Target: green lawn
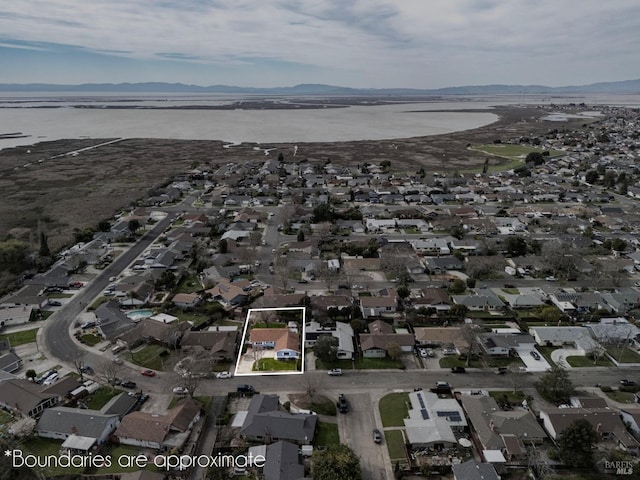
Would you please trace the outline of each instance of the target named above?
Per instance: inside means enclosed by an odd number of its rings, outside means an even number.
[[[570,356],[565,359],[568,364],[573,367],[588,367],[599,366],[610,367],[614,364],[607,358],[603,355],[595,364],[593,359],[583,356]]]
[[[22,444],[22,450],[27,454],[31,454],[41,457],[50,455],[58,458],[62,441],[37,437],[33,437]],[[82,473],[84,469],[79,467],[51,467],[40,470],[41,474],[42,472],[45,476],[50,477],[63,475],[70,476],[78,475]]]
[[[203,289],[203,288],[198,279],[196,275],[190,275],[190,276],[182,280],[179,284],[176,289],[176,293],[194,293]]]
[[[556,363],[552,361],[551,356],[551,352],[561,347],[540,346],[536,346],[536,350],[543,355],[550,365],[554,365]]]
[[[151,344],[145,346],[139,350],[135,350],[133,353],[127,352],[122,354],[123,358],[142,367],[162,371],[163,369],[163,360],[160,356],[160,352],[167,351],[166,347],[159,345]]]
[[[520,161],[520,165],[529,153],[534,152],[541,152],[545,150],[533,146],[504,144],[485,144],[483,145],[475,145],[470,147],[471,150],[508,159],[514,161]],[[549,150],[550,157],[564,155],[565,152],[551,149],[553,150]]]
[[[519,289],[517,288],[503,288],[501,289],[504,293],[509,294],[515,295],[519,294]]]
[[[442,357],[439,361],[440,368],[463,367],[467,367],[466,360],[460,359],[455,355]],[[470,362],[469,367],[476,368],[482,368],[483,366],[480,360],[473,360],[473,355]]]
[[[610,392],[604,392],[608,397],[615,401],[623,403],[629,403],[633,401],[634,397],[634,393],[628,392],[622,392],[618,390],[614,390]]]
[[[337,424],[318,421],[317,425],[316,430],[314,438],[314,442],[315,446],[323,446],[338,445],[340,444],[339,433]]]
[[[505,394],[508,402],[513,403],[521,403],[525,398],[525,393],[517,389],[516,392],[510,391],[489,391],[489,395],[498,401],[499,401],[505,398]]]
[[[356,369],[403,369],[404,366],[401,360],[393,360],[389,358],[360,358],[355,361]]]
[[[517,357],[509,357],[505,358],[486,358],[486,366],[491,368],[502,367],[506,367],[514,365],[519,366],[524,366],[523,362]]]
[[[391,462],[395,462],[395,460],[406,461],[406,457],[404,445],[404,440],[403,435],[401,430],[389,430],[384,432],[385,439]]]
[[[380,414],[382,419],[383,427],[404,426],[403,419],[408,416],[409,393],[390,393],[381,399],[379,405]]]
[[[33,329],[20,331],[8,334],[0,335],[0,340],[4,340],[8,339],[12,348],[21,345],[35,342],[38,328]]]
[[[81,336],[82,341],[88,345],[93,346],[101,342],[102,340],[98,335],[92,334],[86,334]]]
[[[273,358],[263,358],[254,363],[253,368],[254,371],[270,372],[277,371],[297,371],[297,360],[277,360]]]
[[[620,363],[640,363],[640,354],[628,348],[625,347],[621,357],[621,347],[611,347],[607,349],[607,350],[610,355]]]
[[[122,391],[117,389],[112,389],[109,387],[101,387],[91,394],[87,403],[87,408],[94,410],[98,410],[102,408],[108,401],[116,395],[122,393]]]
[[[208,321],[209,317],[204,314],[192,313],[188,313],[180,311],[170,313],[181,321],[188,321],[193,322],[194,326],[198,327],[200,325]]]
[[[7,412],[3,410],[0,410],[0,431],[7,427],[9,423],[13,422],[14,418],[12,415]]]
[[[317,401],[312,402],[309,409],[321,415],[336,416],[336,404],[330,399],[326,397],[320,396],[315,400]]]

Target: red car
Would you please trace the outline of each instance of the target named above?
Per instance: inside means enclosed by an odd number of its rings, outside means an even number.
[[[142,370],[141,373],[144,376],[152,377],[156,375],[155,371],[147,369],[146,370]]]

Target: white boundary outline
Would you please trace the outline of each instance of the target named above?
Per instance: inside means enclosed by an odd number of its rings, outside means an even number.
[[[306,318],[306,307],[301,307],[266,308],[250,309],[248,310],[245,322],[241,343],[236,362],[233,375],[235,377],[265,376],[288,375],[300,375],[305,373],[305,340]],[[292,311],[295,310],[301,310],[302,316],[301,334],[299,333],[300,338],[301,358],[301,371],[285,371],[267,372],[245,373],[238,373],[238,369],[242,356],[242,352],[245,345],[245,341],[248,329],[248,322],[252,312],[277,311]]]

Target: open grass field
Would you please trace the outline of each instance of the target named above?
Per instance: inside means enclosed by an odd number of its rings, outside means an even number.
[[[470,147],[471,150],[481,152],[490,155],[498,156],[513,161],[518,161],[522,163],[528,154],[532,152],[541,152],[545,150],[537,147],[524,145],[500,144],[483,144],[481,145],[475,145]],[[557,150],[549,150],[550,157],[560,156],[565,154],[565,152]]]
[[[383,427],[404,426],[403,419],[408,416],[409,393],[390,393],[380,400],[379,406]]]

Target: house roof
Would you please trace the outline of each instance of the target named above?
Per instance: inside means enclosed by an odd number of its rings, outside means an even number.
[[[389,324],[381,320],[376,320],[369,323],[368,327],[370,334],[386,334],[393,333],[393,327]]]
[[[122,417],[132,411],[137,404],[137,398],[131,396],[124,392],[113,397],[101,408],[100,413],[107,415],[117,415]]]
[[[443,344],[452,344],[462,351],[466,351],[469,347],[469,342],[465,338],[461,327],[417,327],[414,329],[416,338],[419,343],[426,343],[431,342]]]
[[[100,332],[109,340],[114,340],[120,335],[133,328],[136,324],[133,320],[129,318],[120,310],[118,302],[112,300],[101,305],[97,308],[95,313],[98,320]]]
[[[575,421],[581,419],[587,420],[593,427],[597,431],[613,434],[622,443],[628,447],[639,447],[638,443],[632,435],[628,433],[617,411],[609,408],[548,408],[541,412],[545,414],[551,424],[557,435],[559,435]]]
[[[279,410],[279,400],[277,395],[260,395],[253,395],[241,432],[246,435],[256,437],[269,436],[273,438],[312,442],[317,420],[317,415],[305,414],[292,414],[288,412]]]
[[[250,332],[250,343],[271,342],[275,342],[274,351],[286,349],[300,351],[300,340],[299,335],[291,331],[287,328],[252,328]]]
[[[360,301],[362,308],[386,308],[388,307],[395,308],[397,303],[395,297],[385,296],[377,296],[373,297],[360,297]]]
[[[529,438],[533,440],[546,438],[546,435],[534,416],[528,411],[524,410],[502,411],[493,397],[483,395],[463,395],[461,399],[463,407],[477,434],[484,449],[489,450],[501,450],[504,444],[500,434],[512,434],[519,438]]]
[[[304,466],[300,462],[298,446],[289,442],[283,441],[279,441],[266,446],[266,460],[262,472],[264,476],[264,480],[300,480],[304,478]]]
[[[114,419],[119,417],[115,414],[109,415],[104,414],[99,411],[64,407],[52,407],[44,411],[37,424],[36,431],[41,432],[53,432],[68,435],[74,434],[85,437],[96,438],[100,438],[104,434],[107,427]]]
[[[147,412],[135,411],[125,416],[113,435],[118,437],[129,438],[145,441],[154,442],[160,444],[166,436],[169,430],[169,424],[165,416],[153,414]]]
[[[146,412],[136,411],[125,416],[115,432],[116,436],[158,443],[162,443],[171,429],[181,432],[185,432],[194,418],[199,414],[200,406],[195,400],[189,398],[180,402],[164,415],[159,415]]]
[[[41,385],[35,384],[25,379],[15,379],[3,382],[0,391],[0,401],[11,408],[15,408],[25,414],[34,409],[40,403],[48,399],[57,397],[59,395],[41,392]]]
[[[362,351],[374,349],[380,349],[385,350],[395,343],[401,347],[406,346],[411,346],[415,345],[415,340],[412,334],[379,333],[375,334],[359,334]]]
[[[462,463],[453,465],[452,468],[455,480],[500,480],[500,478],[492,464],[485,463],[481,463],[474,459],[472,459]]]
[[[233,353],[235,350],[235,345],[238,333],[235,331],[228,331],[187,331],[183,337],[181,343],[182,346],[199,346],[210,349],[212,353]]]
[[[409,393],[411,408],[408,413],[409,417],[404,419],[405,428],[407,432],[409,443],[420,445],[442,442],[448,442],[454,444],[458,441],[451,427],[465,427],[467,423],[463,412],[457,401],[453,399],[441,399],[434,393],[422,391]]]
[[[598,344],[591,336],[588,329],[584,327],[575,326],[561,327],[544,327],[532,326],[529,330],[540,345],[544,345],[548,342],[553,344],[561,342],[564,344],[574,344],[578,348],[588,351],[598,346]]]

